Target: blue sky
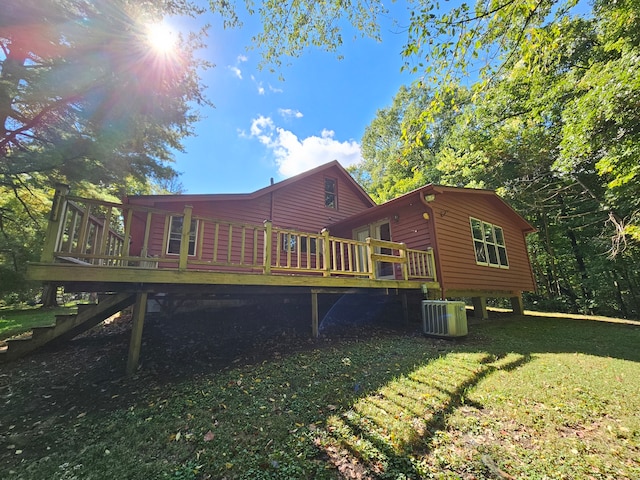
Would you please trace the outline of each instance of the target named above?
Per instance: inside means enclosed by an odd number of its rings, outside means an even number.
[[[374,118],[377,110],[390,105],[393,97],[401,85],[410,83],[414,78],[400,71],[403,61],[400,53],[406,41],[406,33],[392,23],[390,18],[381,18],[382,43],[355,36],[355,32],[345,32],[343,46],[339,52],[344,58],[339,60],[336,54],[310,49],[299,58],[284,59],[282,68],[274,74],[258,68],[259,52],[246,49],[259,26],[256,19],[243,18],[245,27],[225,31],[220,26],[220,21],[208,14],[205,20],[212,24],[207,41],[208,46],[198,54],[217,65],[203,74],[207,97],[214,103],[215,108],[202,108],[201,113],[205,118],[195,126],[196,136],[185,140],[186,153],[177,153],[175,168],[182,174],[180,179],[187,193],[239,193],[250,192],[268,185],[271,177],[278,181],[335,159],[347,166],[360,161],[360,141],[366,127]],[[391,4],[393,18],[407,17],[404,1]],[[167,21],[180,27],[179,19]],[[281,73],[285,81],[278,80]]]

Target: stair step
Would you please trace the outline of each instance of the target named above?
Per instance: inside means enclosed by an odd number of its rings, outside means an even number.
[[[77,317],[77,315],[75,314],[62,314],[60,315],[56,315],[56,326],[61,326],[70,321],[71,321]]]
[[[7,353],[11,355],[17,354],[30,351],[32,346],[32,336],[27,336],[29,337],[24,337],[6,340],[7,344]]]
[[[44,326],[36,327],[32,328],[32,338],[37,339],[35,338],[40,338],[47,335],[51,335],[51,334],[55,329],[57,325],[52,325],[54,326]]]
[[[7,340],[4,349],[0,343],[0,361],[9,361],[24,355],[52,341],[66,341],[91,328],[136,301],[135,295],[127,293],[111,294],[103,296],[100,304],[78,304],[78,314],[56,315],[56,324],[54,325],[33,328],[31,337],[26,335],[12,339]]]
[[[77,306],[77,310],[78,314],[82,313],[88,310],[90,310],[96,307],[97,304],[93,303],[88,303],[90,304],[78,304]]]

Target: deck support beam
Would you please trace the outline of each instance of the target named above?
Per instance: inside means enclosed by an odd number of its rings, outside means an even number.
[[[486,297],[472,297],[472,301],[474,309],[474,318],[484,320],[488,320],[487,304]]]
[[[408,297],[406,292],[403,292],[401,295],[402,308],[403,316],[404,323],[407,325],[409,324],[409,320],[408,301]]]
[[[511,304],[513,312],[513,314],[518,315],[524,315],[524,306],[523,302],[522,293],[520,293],[516,296],[510,297]]]
[[[146,312],[146,308],[148,293],[146,292],[137,293],[136,300],[133,312],[133,323],[126,372],[127,376],[131,376],[137,370],[141,348],[141,344],[144,320]]]
[[[318,300],[318,293],[313,290],[311,294],[312,326],[312,338],[318,338],[319,334],[319,323]]]

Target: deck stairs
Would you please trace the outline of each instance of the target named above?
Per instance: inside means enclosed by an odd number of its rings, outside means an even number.
[[[136,295],[129,293],[99,295],[98,303],[78,305],[78,313],[69,315],[57,315],[55,325],[32,328],[31,335],[26,335],[6,340],[6,346],[0,348],[0,362],[12,360],[23,356],[49,343],[69,340],[93,327],[127,307],[135,303]]]

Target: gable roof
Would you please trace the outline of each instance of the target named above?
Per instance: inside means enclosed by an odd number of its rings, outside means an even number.
[[[335,160],[299,174],[250,193],[226,194],[176,194],[154,195],[132,195],[124,198],[122,203],[127,203],[127,199],[147,199],[159,203],[165,202],[188,201],[192,202],[211,201],[223,201],[230,200],[234,201],[255,199],[281,189],[318,173],[328,171],[334,169],[353,189],[360,198],[367,204],[374,207],[376,204],[360,185],[356,182],[346,169],[336,160]]]
[[[395,208],[417,202],[423,203],[425,195],[433,194],[437,197],[444,194],[481,196],[489,199],[496,207],[512,217],[520,229],[525,233],[531,233],[538,230],[530,224],[493,190],[457,187],[429,184],[424,186],[357,214],[330,225],[329,228],[336,226],[346,226],[358,222],[360,223],[378,219],[386,214]]]
[[[475,189],[459,187],[443,186],[430,184],[425,187],[424,194],[432,193],[436,195],[449,193],[456,194],[484,196],[489,198],[496,206],[500,210],[513,217],[520,228],[525,233],[532,233],[538,231],[517,212],[501,197],[494,190],[480,189]]]

